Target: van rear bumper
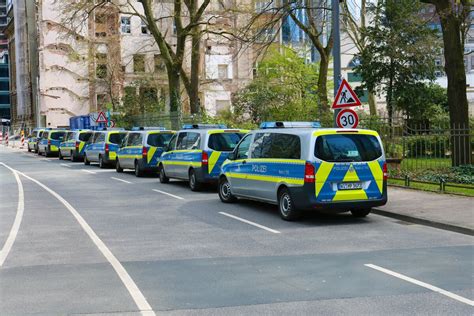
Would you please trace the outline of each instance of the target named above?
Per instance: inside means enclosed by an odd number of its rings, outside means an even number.
[[[352,209],[363,209],[385,205],[388,199],[387,192],[387,185],[384,181],[383,192],[381,199],[355,200],[349,201],[345,201],[323,202],[317,201],[315,194],[315,184],[306,183],[301,187],[295,187],[289,188],[295,207],[300,210],[322,210],[336,213],[348,211]]]

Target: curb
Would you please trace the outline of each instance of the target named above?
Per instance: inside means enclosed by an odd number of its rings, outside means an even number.
[[[474,236],[474,229],[471,229],[450,224],[433,221],[432,220],[415,217],[378,209],[373,208],[371,213],[375,214],[400,220],[413,223],[431,227],[444,230],[450,231],[467,235]]]

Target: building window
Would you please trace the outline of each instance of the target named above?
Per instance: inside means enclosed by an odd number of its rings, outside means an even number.
[[[102,79],[106,78],[107,74],[107,55],[105,54],[100,54],[100,53],[96,55],[96,77],[100,79]]]
[[[175,21],[173,19],[172,25],[173,35],[177,35],[177,29]]]
[[[145,72],[145,55],[138,54],[133,56],[134,70],[134,72]]]
[[[131,32],[131,18],[129,17],[121,17],[121,32],[125,34],[130,34]]]
[[[155,55],[154,56],[154,71],[157,72],[163,72],[161,71],[165,70],[165,65],[162,56],[159,54]]]
[[[218,67],[218,79],[228,79],[228,65],[226,64],[219,64]]]
[[[150,34],[149,30],[146,23],[142,20],[141,21],[141,33],[144,34]]]

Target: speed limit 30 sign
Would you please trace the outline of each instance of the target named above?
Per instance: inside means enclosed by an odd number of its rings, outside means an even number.
[[[350,109],[342,109],[338,114],[336,118],[336,122],[339,127],[342,128],[356,128],[358,125],[359,119],[357,114],[354,110]]]

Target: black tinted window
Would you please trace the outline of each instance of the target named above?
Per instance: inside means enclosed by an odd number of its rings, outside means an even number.
[[[79,136],[79,140],[82,141],[86,142],[91,138],[92,134],[93,133],[80,133]]]
[[[172,134],[168,133],[164,133],[162,134],[149,134],[147,139],[147,143],[149,146],[158,147],[166,147],[169,143],[172,136]]]
[[[380,144],[375,136],[368,135],[346,134],[347,135],[340,134],[332,135],[318,136],[315,147],[315,155],[316,157],[325,161],[336,162],[370,161],[377,159],[382,155],[382,150]]]
[[[286,134],[272,134],[271,139],[271,150],[270,155],[272,158],[291,159],[300,159],[301,155],[301,148],[300,137],[296,135]]]
[[[126,133],[114,133],[109,135],[109,142],[116,144],[121,144],[121,143],[123,139],[126,135]]]
[[[242,133],[215,133],[217,134],[212,134],[209,136],[208,147],[214,150],[219,151],[233,151],[237,144],[242,138],[245,135]]]
[[[65,135],[65,132],[52,132],[50,138],[54,140],[63,140]]]
[[[252,158],[271,158],[270,151],[271,153],[271,134],[269,133],[257,133],[251,149],[251,154]]]

